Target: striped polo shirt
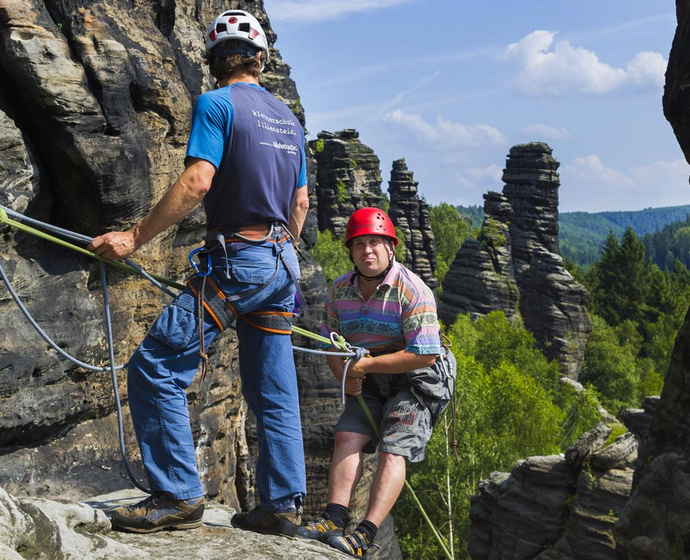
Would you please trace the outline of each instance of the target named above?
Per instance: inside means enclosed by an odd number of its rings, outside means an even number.
[[[394,262],[390,270],[369,300],[365,301],[360,290],[359,278],[353,270],[337,279],[332,286],[326,300],[322,335],[328,337],[332,331],[340,334],[353,346],[367,348],[374,356],[404,350],[417,354],[434,355],[441,353],[440,338],[440,327],[438,321],[434,296],[429,287],[416,275],[398,262]]]

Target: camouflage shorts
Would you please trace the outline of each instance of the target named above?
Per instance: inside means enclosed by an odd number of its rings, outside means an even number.
[[[379,429],[380,438],[376,437],[370,422],[356,397],[349,397],[344,410],[335,427],[335,431],[343,431],[370,435],[373,441],[362,450],[366,453],[373,453],[377,447],[381,451],[406,457],[411,462],[423,461],[425,456],[424,450],[432,434],[431,414],[428,408],[421,404],[409,389],[403,389],[385,402],[373,391],[364,388],[362,395]]]
[[[456,372],[456,360],[452,353],[446,349],[442,359],[440,355],[434,365],[411,371],[406,374],[390,375],[368,374],[362,386],[362,395],[379,429],[380,438],[377,438],[369,420],[356,397],[348,397],[345,408],[334,430],[371,435],[373,441],[362,450],[366,453],[373,453],[377,447],[382,451],[407,457],[410,462],[418,462],[424,460],[426,446],[431,438],[433,425],[447,405],[453,392]]]

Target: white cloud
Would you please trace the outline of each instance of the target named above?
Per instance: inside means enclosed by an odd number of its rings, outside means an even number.
[[[494,164],[492,164],[482,168],[470,168],[465,170],[465,174],[473,183],[488,184],[495,184],[494,190],[502,188],[503,184],[502,182],[503,168]]]
[[[266,9],[270,16],[272,21],[284,21],[307,22],[321,21],[335,19],[354,13],[392,7],[402,4],[413,2],[418,0],[294,0],[265,0]]]
[[[621,187],[632,186],[634,183],[625,173],[605,166],[597,155],[576,158],[572,163],[563,165],[560,170],[561,175],[568,175],[575,179],[577,183],[588,183],[605,184],[610,186]]]
[[[664,74],[667,62],[660,53],[640,52],[628,63],[625,69],[613,67],[600,61],[596,53],[581,47],[574,47],[566,40],[554,42],[555,32],[540,30],[531,33],[518,42],[509,45],[503,54],[503,58],[517,63],[519,70],[515,82],[515,87],[525,93],[535,95],[564,95],[574,92],[593,95],[603,95],[627,87],[661,87],[664,82]]]
[[[690,198],[687,186],[690,167],[684,159],[669,161],[658,161],[645,165],[622,170],[605,166],[597,155],[591,155],[577,159],[570,163],[562,165],[559,171],[561,179],[560,196],[564,211],[582,210],[587,211],[638,209],[649,207],[660,207],[687,204]]]
[[[666,70],[667,62],[660,53],[646,52],[639,52],[627,66],[627,73],[628,81],[631,85],[642,86],[653,85],[662,87],[664,83],[664,77]]]
[[[426,122],[419,114],[407,114],[398,109],[384,115],[384,122],[398,126],[412,133],[421,143],[431,145],[440,150],[460,147],[465,148],[503,143],[504,138],[500,131],[492,126],[483,124],[467,125],[450,120],[438,115],[433,123]]]
[[[639,166],[631,168],[629,173],[632,180],[638,184],[658,185],[660,187],[673,182],[687,185],[690,167],[684,159],[678,159],[668,162],[662,161],[658,161],[646,166]]]
[[[375,112],[362,123],[359,125],[361,126],[379,118],[383,114],[397,105],[409,94],[417,91],[429,84],[440,75],[440,70],[431,75],[420,78],[411,88],[397,93],[393,98]]]
[[[570,138],[571,136],[570,132],[566,129],[538,123],[523,126],[520,130],[523,134],[530,136],[531,138],[525,140],[525,142],[549,140],[560,140]]]

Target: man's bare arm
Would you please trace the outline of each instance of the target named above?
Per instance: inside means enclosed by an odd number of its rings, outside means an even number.
[[[408,372],[412,370],[430,366],[434,364],[436,359],[436,355],[415,354],[406,350],[403,350],[389,354],[385,354],[374,357],[365,357],[351,365],[348,371],[348,376],[359,378],[369,373],[400,374]]]
[[[299,240],[309,207],[308,189],[306,185],[297,189],[293,202],[289,219],[288,229],[294,238],[295,243]]]
[[[129,256],[144,244],[169,227],[177,223],[200,203],[210,188],[212,179],[215,173],[215,167],[208,161],[191,157],[185,170],[145,218],[128,231],[111,232],[95,238],[87,248],[106,258],[114,260],[121,259]]]

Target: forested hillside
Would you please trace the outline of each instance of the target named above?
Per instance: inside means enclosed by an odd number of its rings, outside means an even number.
[[[581,212],[560,213],[559,218],[559,230],[560,247],[563,257],[580,266],[589,266],[598,259],[609,232],[613,232],[619,239],[629,226],[640,237],[663,230],[665,226],[678,222],[685,222],[690,212],[690,205],[673,207],[659,208],[650,208],[638,211],[618,211],[593,213]],[[644,241],[648,248],[648,254],[661,268],[665,267],[665,261],[671,258],[669,252],[674,255],[673,261],[677,255],[669,246],[673,241],[670,236],[676,233],[675,230],[662,239],[661,237],[655,238],[658,246],[651,252],[652,242]],[[475,227],[479,227],[483,218],[483,210],[478,206],[457,206],[459,213]],[[672,261],[669,266],[674,266]]]
[[[671,223],[653,233],[646,234],[643,238],[647,258],[651,259],[651,262],[664,270],[669,270],[676,267],[676,261],[682,263],[686,268],[690,268],[690,216],[687,216],[684,220]]]

